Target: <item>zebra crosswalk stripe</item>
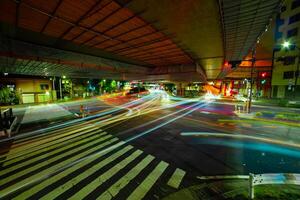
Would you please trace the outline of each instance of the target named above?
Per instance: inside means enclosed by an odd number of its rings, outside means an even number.
[[[177,168],[172,175],[167,184],[172,187],[178,189],[182,180],[185,175],[185,171],[184,171],[181,169]]]
[[[65,138],[63,139],[65,140],[58,140],[53,144],[51,146],[50,142],[49,145],[42,146],[39,148],[27,151],[26,150],[23,152],[23,156],[18,156],[15,158],[7,158],[4,162],[3,166],[6,166],[21,160],[24,160],[29,157],[45,152],[49,151],[53,149],[57,149],[61,147],[68,147],[65,145],[72,144],[77,141],[86,138],[91,135],[92,135],[101,131],[102,130],[100,130],[96,132],[92,132],[88,133],[84,132],[81,134],[76,136]],[[106,132],[101,132],[103,133],[98,134],[98,136],[101,136],[106,134]],[[33,158],[35,159],[39,158],[37,157]],[[48,156],[49,156],[49,154],[45,154]],[[29,160],[32,161],[32,160],[33,159]]]
[[[89,149],[80,153],[79,153],[75,156],[71,157],[48,168],[30,177],[24,179],[20,181],[15,184],[8,187],[0,191],[0,196],[4,196],[13,191],[17,190],[22,187],[32,183],[44,176],[50,173],[60,169],[60,168],[77,160],[84,157],[89,154],[95,151],[100,147],[96,146],[94,147]],[[40,167],[59,159],[71,154],[78,152],[83,149],[87,147],[92,146],[97,143],[104,140],[104,137],[103,137],[81,146],[72,151],[69,151],[61,155],[57,156],[42,163],[32,167],[30,170],[25,170],[15,174],[2,180],[1,179],[1,184],[3,184],[16,178],[26,174],[33,170],[40,168]],[[107,136],[111,137],[111,134]]]
[[[95,179],[90,183],[84,187],[70,198],[69,199],[71,200],[82,199],[98,187],[102,185],[103,183],[109,179],[127,165],[135,159],[140,155],[142,154],[142,151],[141,150],[137,150],[129,156],[104,173]]]
[[[34,151],[37,149],[39,149],[46,146],[49,146],[54,143],[54,144],[57,143],[57,140],[64,140],[64,137],[68,136],[69,137],[76,137],[77,135],[81,135],[88,132],[97,130],[99,128],[92,128],[85,130],[86,128],[83,129],[75,130],[61,135],[56,137],[47,138],[47,140],[43,139],[39,141],[33,142],[28,144],[20,145],[16,147],[12,147],[11,149],[6,156],[6,160],[11,159],[17,156],[23,155],[28,151]]]
[[[133,148],[131,145],[130,145],[123,148],[114,154],[110,156],[104,160],[98,163],[77,176],[73,178],[59,187],[53,190],[46,195],[39,199],[43,200],[42,199],[46,200],[49,199],[53,199],[57,197],[66,191],[71,188],[82,180],[84,179],[95,172],[95,171],[100,169],[113,161],[124,154],[128,151]]]
[[[63,148],[56,149],[45,154],[43,154],[34,158],[26,160],[26,161],[19,163],[11,167],[5,169],[0,172],[0,176],[4,175],[8,173],[16,170],[21,169],[34,162],[51,156],[64,151],[81,144],[92,141],[98,138],[99,136],[100,135],[96,135],[77,141],[68,145],[61,147]],[[34,168],[38,168],[38,166],[43,166],[43,164],[48,163],[50,163],[50,160],[57,160],[58,158],[63,156],[63,155],[72,153],[72,149],[71,151],[67,151],[65,154],[61,154],[50,159],[46,161],[38,163],[38,164],[33,166]],[[107,136],[102,137],[102,139],[105,138],[112,137],[111,135],[107,135]],[[18,173],[13,174],[16,176]],[[89,143],[85,144],[87,145],[91,144]],[[84,147],[82,146],[78,147],[80,148]],[[78,148],[74,149],[77,150],[77,149]]]
[[[38,191],[40,191],[46,187],[56,182],[77,170],[87,165],[98,158],[102,157],[112,151],[113,149],[109,150],[111,151],[106,151],[102,154],[97,154],[94,156],[92,156],[85,160],[85,162],[80,162],[77,164],[67,169],[62,172],[48,178],[42,182],[25,191],[14,198],[17,199],[27,199]],[[117,138],[113,138],[113,139],[106,142],[98,146],[100,148],[104,147],[118,140]]]
[[[154,160],[154,157],[151,155],[149,155],[146,157],[141,161],[125,175],[115,183],[96,199],[99,200],[109,200],[116,196],[120,191],[123,188],[133,179],[146,167]]]
[[[47,131],[41,134],[29,135],[26,137],[15,140],[13,145],[11,146],[14,148],[19,146],[20,145],[29,144],[27,143],[37,142],[41,140],[46,139],[50,137],[58,137],[65,134],[62,133],[72,132],[80,130],[83,130],[95,127],[94,125],[90,124],[88,124],[84,126],[84,124],[78,124],[74,126],[70,126],[63,128],[51,131]]]
[[[144,198],[144,197],[152,187],[158,179],[163,173],[168,166],[169,164],[163,161],[161,161],[155,168],[143,181],[129,196],[127,199],[130,200],[139,200]]]

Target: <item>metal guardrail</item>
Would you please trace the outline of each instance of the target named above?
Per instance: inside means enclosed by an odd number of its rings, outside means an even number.
[[[287,184],[300,185],[300,174],[284,173],[280,173],[274,174],[276,173],[264,174],[251,174],[250,172],[249,177],[249,197],[250,199],[254,199],[254,186],[257,185],[277,184]]]
[[[249,175],[226,175],[206,176],[198,176],[197,178],[201,180],[218,180],[233,179],[231,180],[238,179],[244,179],[249,180],[249,197],[250,199],[254,199],[255,189],[254,191],[254,186],[258,185],[279,184],[285,184],[300,185],[300,174],[294,173],[272,173],[258,174],[254,174],[250,173]]]
[[[0,131],[5,131],[3,132],[7,133],[7,130],[10,129],[14,121],[15,117],[14,118],[12,108],[7,108],[9,109],[1,110],[0,108]]]

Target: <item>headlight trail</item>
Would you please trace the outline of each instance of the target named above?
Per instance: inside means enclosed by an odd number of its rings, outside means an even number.
[[[192,105],[170,114],[174,115],[174,114],[188,110],[188,111],[167,121],[147,130],[127,139],[107,148],[96,153],[94,153],[90,155],[79,159],[62,167],[62,168],[55,170],[54,171],[50,173],[32,180],[29,182],[21,186],[10,191],[2,196],[6,196],[12,193],[25,187],[27,187],[40,181],[44,180],[73,166],[79,163],[95,156],[100,155],[106,152],[117,148],[127,143],[144,136],[158,129],[175,121],[189,114],[206,105],[207,105],[207,102],[203,103],[204,102],[197,102]],[[160,118],[156,120],[160,120],[166,118],[167,116]]]
[[[256,136],[245,135],[239,134],[232,134],[220,133],[202,132],[184,132],[180,134],[183,136],[189,136],[208,137],[216,137],[225,138],[244,139],[253,140],[266,143],[270,143],[278,145],[288,146],[289,147],[300,148],[300,144],[291,143],[276,139],[268,138],[264,138]],[[300,156],[300,153],[299,154]]]
[[[1,143],[14,140],[19,139],[30,137],[38,134],[41,135],[49,134],[45,131],[51,131],[59,128],[63,128],[73,124],[88,120],[100,117],[106,115],[110,114],[126,109],[126,108],[131,106],[136,105],[145,100],[150,99],[153,97],[149,95],[133,101],[126,103],[121,106],[116,107],[118,108],[109,109],[105,110],[98,114],[90,116],[83,118],[72,120],[71,121],[60,124],[54,125],[53,126],[37,130],[28,132],[21,135],[19,135],[13,136],[9,138],[1,139],[0,142]]]
[[[130,138],[125,140],[125,142],[129,142],[141,137],[162,127],[175,121],[187,115],[204,106],[208,104],[206,103],[203,104],[199,103],[195,103],[195,104],[189,107],[183,109],[189,109],[188,111],[165,122],[150,129],[134,136]],[[193,106],[194,108],[192,108]],[[197,107],[194,107],[195,106]]]

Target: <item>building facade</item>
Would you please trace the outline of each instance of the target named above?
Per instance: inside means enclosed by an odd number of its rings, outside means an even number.
[[[16,93],[19,98],[19,102],[17,102],[21,104],[24,103],[35,103],[50,102],[54,100],[56,100],[56,92],[52,87],[52,81],[48,79],[34,78],[15,78],[9,77],[11,78],[1,78],[0,83],[2,87],[6,87],[10,89],[12,92]]]
[[[300,0],[286,0],[283,5],[281,9],[281,13],[277,16],[276,39],[274,49],[274,61],[272,77],[272,98],[300,98],[300,82],[299,78],[300,48]],[[284,47],[281,45],[285,42],[288,44],[291,44]]]

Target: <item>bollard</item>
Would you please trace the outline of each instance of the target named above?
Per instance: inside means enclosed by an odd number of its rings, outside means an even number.
[[[250,200],[254,199],[254,183],[253,185],[254,174],[250,173],[249,176],[249,199],[252,199]]]

